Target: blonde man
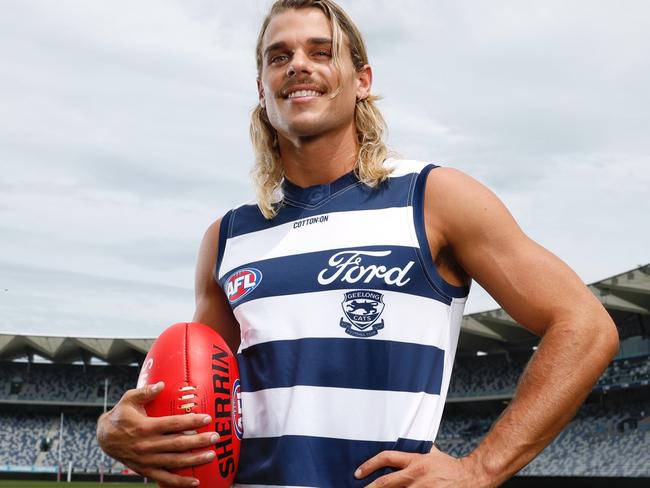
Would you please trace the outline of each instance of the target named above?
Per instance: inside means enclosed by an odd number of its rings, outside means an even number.
[[[254,174],[258,203],[235,208],[213,224],[205,234],[197,263],[195,320],[213,326],[240,355],[244,432],[237,486],[431,486],[468,487],[497,486],[530,462],[567,424],[617,350],[618,333],[607,313],[574,273],[556,257],[525,236],[497,197],[476,181],[456,170],[390,157],[383,141],[384,123],[371,92],[372,74],[361,36],[347,14],[331,0],[277,0],[263,24],[257,44],[258,104],[252,116],[251,135],[256,155]],[[476,449],[465,458],[452,458],[433,447],[449,382],[463,309],[471,278],[479,282],[515,320],[543,338],[524,373],[513,400]],[[199,450],[219,441],[216,433],[189,435],[174,434],[204,425],[198,415],[148,419],[141,406],[158,394],[151,386],[127,392],[116,407],[98,420],[99,443],[109,454],[144,475],[172,486],[193,486],[196,480],[171,474],[168,469],[208,462],[212,457]]]

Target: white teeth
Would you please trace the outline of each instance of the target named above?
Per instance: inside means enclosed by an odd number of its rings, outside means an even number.
[[[318,92],[311,90],[302,90],[294,92],[293,92],[288,95],[288,98],[302,97],[311,96],[318,96],[322,95]]]

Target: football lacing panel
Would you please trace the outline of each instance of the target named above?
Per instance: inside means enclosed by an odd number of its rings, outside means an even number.
[[[194,386],[187,385],[189,386],[184,386],[179,388],[179,392],[186,393],[182,395],[177,399],[181,401],[191,400],[197,397],[195,392],[197,388]],[[191,402],[182,403],[177,407],[184,410],[188,413],[198,404],[190,401]]]

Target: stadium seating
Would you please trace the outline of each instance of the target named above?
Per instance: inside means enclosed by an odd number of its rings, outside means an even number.
[[[501,355],[477,356],[457,358],[453,369],[449,393],[449,397],[465,397],[491,395],[508,394],[513,391],[529,356],[519,355],[513,357],[500,354]]]
[[[115,403],[121,396],[124,391],[135,386],[137,375],[137,367],[116,367],[69,365],[34,364],[28,365],[24,363],[0,363],[0,367],[3,374],[0,379],[0,400],[24,400],[44,402],[77,402],[99,404],[103,404],[104,386],[104,380],[108,377],[108,403]]]
[[[526,467],[519,474],[533,476],[607,476],[646,477],[650,476],[650,459],[647,454],[650,444],[650,429],[642,427],[650,423],[650,400],[646,399],[625,404],[584,405],[573,420],[547,448]],[[491,415],[469,414],[465,412],[459,412],[449,415],[446,410],[436,442],[438,448],[454,456],[463,456],[473,450],[488,430],[499,413],[493,411]]]
[[[609,387],[638,385],[637,386],[650,384],[650,356],[639,357],[613,361],[598,381],[597,387],[606,389]]]
[[[97,472],[103,456],[95,440],[96,419],[102,409],[105,377],[109,380],[108,405],[117,401],[125,390],[134,387],[138,370],[134,367],[31,364],[13,362],[0,364],[0,426],[0,471],[5,465],[20,466],[54,467],[58,465],[60,410],[65,410],[61,458],[64,467],[71,461],[76,471]],[[563,476],[597,475],[602,476],[650,476],[650,459],[647,454],[650,443],[650,400],[641,394],[633,401],[622,403],[608,399],[607,389],[617,390],[631,385],[647,393],[650,374],[650,356],[614,361],[600,379],[596,389],[605,400],[604,404],[585,404],[573,421],[546,450],[521,472],[525,475]],[[457,357],[449,393],[450,398],[462,399],[511,394],[529,358],[526,354]],[[461,456],[470,452],[490,428],[503,406],[500,402],[492,402],[478,413],[461,406],[455,411],[453,405],[465,405],[466,401],[447,405],[436,443],[443,450],[455,456]],[[108,472],[118,473],[125,467],[107,456],[105,467]],[[29,409],[17,409],[22,403],[30,405]]]
[[[530,357],[522,354],[516,355],[502,355],[477,356],[458,358],[455,362],[448,396],[452,398],[461,398],[494,395],[506,395],[512,393]],[[608,389],[635,386],[650,385],[650,355],[613,361],[598,381],[596,389]]]
[[[58,466],[60,416],[55,414],[10,413],[6,412],[0,412],[0,423],[3,427],[0,431],[0,465],[27,466]],[[61,460],[64,467],[71,461],[76,470],[88,470],[95,473],[99,468],[101,459],[101,451],[96,442],[95,435],[96,415],[76,414],[64,415],[63,442],[61,450]],[[116,472],[121,471],[122,465],[110,458],[106,457],[106,470]],[[47,437],[51,439],[48,452],[41,452],[42,440]]]
[[[5,464],[11,464],[23,466],[30,466],[35,464],[39,449],[39,445],[42,433],[46,431],[51,420],[51,416],[48,415],[0,412],[0,424],[2,427],[0,430],[0,465]]]

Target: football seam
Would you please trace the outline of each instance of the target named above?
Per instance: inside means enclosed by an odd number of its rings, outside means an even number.
[[[186,384],[185,386],[189,385],[189,365],[188,344],[189,324],[185,324],[183,339],[184,345],[183,343],[184,364],[185,362],[184,374],[185,378],[184,379]]]

